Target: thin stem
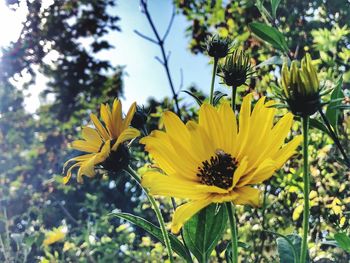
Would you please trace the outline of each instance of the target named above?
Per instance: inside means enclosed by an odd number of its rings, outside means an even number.
[[[213,106],[213,101],[214,97],[213,99],[214,89],[215,79],[217,68],[218,62],[218,58],[214,58],[213,68],[211,84],[210,95],[209,100],[211,105],[212,104]]]
[[[348,167],[350,167],[350,161],[346,153],[339,140],[339,139],[333,129],[328,120],[328,119],[321,109],[320,108],[319,112],[323,120],[326,125],[326,126],[330,133],[331,137],[336,144],[341,153],[342,154],[345,161]]]
[[[310,207],[309,203],[310,181],[309,175],[308,154],[308,140],[309,120],[309,116],[303,116],[302,120],[303,132],[303,156],[304,160],[303,169],[303,180],[304,186],[303,190],[304,194],[304,201],[303,224],[303,236],[301,250],[300,259],[300,263],[302,263],[306,262],[307,251],[307,247],[309,223]]]
[[[167,251],[170,262],[172,263],[174,262],[174,258],[173,258],[171,245],[167,230],[166,231],[164,220],[160,210],[154,198],[149,194],[148,190],[142,187],[140,178],[139,177],[137,173],[129,166],[126,170],[126,171],[141,187],[143,189],[155,212],[160,226],[163,237],[163,238]]]
[[[232,258],[234,263],[238,263],[238,240],[237,235],[238,237],[237,229],[235,213],[235,210],[233,204],[230,202],[226,202],[226,206],[228,214],[230,226],[231,233],[232,247]]]
[[[232,90],[231,101],[231,106],[233,111],[235,112],[236,108],[236,99],[237,87],[232,86]]]
[[[137,34],[143,38],[153,43],[158,45],[160,47],[162,56],[163,59],[161,64],[164,66],[170,87],[173,97],[175,103],[176,111],[179,117],[181,118],[181,111],[179,106],[178,95],[175,90],[175,89],[171,75],[168,62],[169,58],[166,54],[164,44],[173,23],[174,15],[175,17],[175,13],[173,10],[172,16],[167,29],[162,39],[152,19],[150,12],[149,12],[146,0],[141,0],[140,3],[147,20],[150,25],[156,39],[157,40],[153,40],[152,38],[145,36],[137,31]]]

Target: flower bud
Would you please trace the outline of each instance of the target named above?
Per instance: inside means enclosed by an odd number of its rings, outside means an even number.
[[[246,84],[246,80],[254,73],[251,66],[250,59],[245,55],[243,51],[235,50],[233,53],[226,57],[224,63],[219,65],[218,74],[223,80],[225,84],[229,86],[238,87],[244,84]]]
[[[309,54],[306,54],[302,60],[299,67],[297,61],[293,60],[289,69],[286,62],[285,62],[282,67],[281,85],[283,89],[283,95],[290,109],[294,115],[303,116],[309,116],[315,113],[319,109],[321,105],[320,96],[320,87],[315,67],[313,66],[311,58]]]
[[[226,57],[229,51],[232,41],[228,38],[221,38],[217,35],[213,35],[215,36],[210,37],[207,42],[207,51],[208,55],[217,59],[221,58]]]

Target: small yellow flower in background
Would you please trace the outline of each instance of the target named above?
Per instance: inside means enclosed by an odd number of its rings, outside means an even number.
[[[203,104],[199,111],[199,122],[190,121],[185,124],[172,112],[165,112],[163,118],[166,131],[153,131],[150,136],[144,137],[141,141],[154,160],[156,164],[163,172],[154,170],[146,172],[142,178],[142,185],[150,190],[153,195],[169,196],[178,198],[189,199],[189,202],[177,208],[172,221],[172,232],[176,233],[180,230],[184,223],[200,210],[212,203],[220,203],[230,201],[238,205],[249,204],[257,207],[260,202],[260,191],[252,186],[260,183],[271,177],[294,153],[301,140],[300,135],[284,146],[284,141],[290,131],[293,120],[292,114],[288,113],[274,125],[274,120],[276,109],[269,107],[275,103],[271,101],[265,104],[265,98],[261,98],[251,113],[251,105],[252,93],[243,98],[239,119],[239,126],[229,103],[223,103],[217,109],[208,104]]]
[[[286,62],[282,65],[281,80],[281,85],[283,89],[283,96],[288,104],[292,112],[296,115],[303,116],[307,115],[311,115],[317,111],[321,107],[320,96],[320,86],[316,70],[312,62],[311,56],[307,53],[301,62],[300,67],[298,67],[298,62],[294,60],[291,64],[289,70]]]
[[[60,227],[52,229],[52,230],[45,233],[45,238],[43,242],[44,245],[47,246],[48,246],[57,242],[59,242],[63,240],[64,239],[67,232],[67,227],[65,226],[60,226]]]
[[[65,168],[69,162],[76,162],[68,170],[66,175],[63,180],[65,184],[70,180],[72,173],[72,169],[80,167],[77,174],[77,182],[82,183],[83,181],[82,176],[94,177],[95,173],[95,166],[105,161],[109,157],[115,155],[116,161],[108,163],[109,166],[118,165],[124,165],[127,161],[121,158],[123,154],[127,153],[127,149],[122,148],[124,142],[138,137],[140,134],[139,130],[129,127],[136,110],[136,103],[133,103],[124,120],[122,117],[122,104],[117,98],[114,102],[111,110],[108,104],[101,104],[100,113],[103,123],[103,125],[94,114],[89,115],[94,126],[94,128],[86,126],[82,130],[82,134],[83,140],[77,140],[72,143],[72,148],[86,153],[88,153],[68,160],[64,165]]]

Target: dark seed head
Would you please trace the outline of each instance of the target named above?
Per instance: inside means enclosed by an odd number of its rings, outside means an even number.
[[[211,186],[213,185],[225,189],[231,188],[234,173],[237,167],[237,161],[231,155],[226,153],[223,150],[219,149],[214,153],[216,154],[209,159],[205,161],[198,167],[198,171],[197,175],[200,179],[200,183]]]

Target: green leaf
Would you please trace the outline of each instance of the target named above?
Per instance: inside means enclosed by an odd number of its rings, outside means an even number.
[[[156,226],[150,222],[142,218],[128,213],[117,212],[113,212],[108,215],[113,216],[115,216],[122,219],[129,221],[131,223],[140,227],[156,238],[161,242],[164,244],[163,236],[160,228]],[[191,257],[184,246],[177,238],[177,237],[172,234],[169,233],[169,237],[173,251],[175,252],[188,262],[192,262],[192,258]]]
[[[328,135],[332,138],[332,136],[327,128],[324,124],[319,121],[315,119],[310,119],[310,127],[315,128],[327,134]]]
[[[331,95],[331,100],[327,108],[326,112],[326,116],[328,120],[334,129],[336,131],[337,131],[337,127],[340,111],[339,107],[338,109],[337,107],[342,104],[341,99],[345,97],[344,96],[342,88],[343,80],[342,76],[341,75],[337,81],[336,86],[333,91]]]
[[[282,65],[284,61],[282,57],[278,56],[273,56],[269,58],[256,66],[256,68],[259,68],[264,66],[275,65]]]
[[[223,232],[225,231],[228,217],[225,207],[222,205],[217,205],[213,204],[203,209],[189,220],[185,224],[183,229],[184,239],[187,246],[199,262],[206,262],[206,261],[222,236]]]
[[[266,20],[271,20],[273,19],[269,12],[266,9],[263,4],[263,1],[261,0],[257,0],[255,5],[258,9],[262,16],[266,17],[268,19]]]
[[[288,52],[288,46],[281,32],[280,32],[276,29],[266,24],[258,22],[253,22],[249,24],[251,31],[260,38],[265,41],[272,45],[275,48],[280,50],[284,52]]]
[[[345,234],[346,233],[338,233],[334,235],[334,238],[339,246],[340,247],[346,251],[350,253],[350,237]]]
[[[281,0],[270,0],[271,4],[271,10],[273,18],[276,18],[276,15],[277,9],[279,5]]]
[[[293,234],[285,236],[279,234],[279,236],[276,240],[278,249],[278,253],[280,258],[280,262],[287,263],[298,263],[299,261],[301,250],[301,246],[302,240],[300,236],[295,234]],[[308,251],[306,261],[305,263],[309,263],[310,261]]]
[[[228,95],[219,91],[215,91],[214,93],[213,100],[213,104],[214,106],[218,104],[223,97],[227,96]]]
[[[184,90],[185,91],[181,91],[189,95],[196,100],[197,104],[200,106],[201,106],[203,102],[202,101],[200,98],[190,91]]]

